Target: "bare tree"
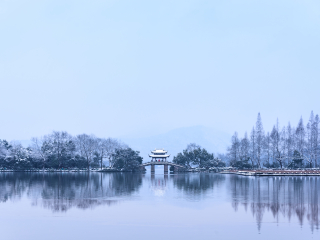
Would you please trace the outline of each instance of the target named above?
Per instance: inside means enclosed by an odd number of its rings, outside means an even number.
[[[32,146],[31,144],[33,158],[36,159],[40,159],[38,160],[42,161],[42,168],[44,169],[46,161],[51,153],[51,149],[48,146],[48,142],[45,136],[42,138],[32,138]]]
[[[65,165],[66,156],[73,152],[76,149],[72,140],[72,136],[68,134],[68,133],[64,131],[58,132],[59,131],[54,131],[51,135],[47,135],[47,138],[51,145],[52,149],[52,153],[59,165],[59,168],[64,167]]]
[[[112,155],[114,153],[116,149],[119,149],[123,147],[123,143],[122,145],[118,140],[110,138],[107,139],[97,138],[97,152],[99,157],[101,170],[102,168],[104,159],[108,159],[110,164]]]
[[[247,132],[245,132],[244,138],[241,139],[240,144],[240,158],[242,161],[247,160],[249,159],[250,155],[250,142],[248,138]]]
[[[286,129],[287,128],[283,127],[279,135],[279,140],[280,138],[279,145],[279,146],[277,150],[277,160],[281,168],[285,165],[285,162],[287,158],[286,151],[287,150]]]
[[[33,152],[33,157],[39,161],[42,161],[42,167],[44,168],[46,163],[49,158],[53,159],[58,168],[67,167],[67,160],[74,159],[75,147],[72,136],[66,132],[62,131],[61,132],[57,131],[53,131],[52,133],[45,136],[41,138],[32,138],[31,148]]]
[[[229,162],[232,167],[238,160],[239,162],[239,152],[240,142],[238,137],[238,133],[236,131],[232,137],[231,142],[232,140],[231,146],[232,147],[228,148],[228,152]]]
[[[90,164],[93,162],[94,154],[97,150],[97,138],[93,135],[82,134],[77,136],[76,136],[75,140],[80,156],[86,159],[88,171],[89,171],[90,167]]]

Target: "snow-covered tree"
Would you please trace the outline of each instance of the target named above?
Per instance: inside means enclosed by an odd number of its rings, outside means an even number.
[[[112,154],[112,158],[114,163],[114,167],[120,170],[121,169],[128,171],[134,171],[139,169],[139,167],[142,163],[143,158],[138,154],[140,153],[139,151],[135,151],[130,148],[124,148],[120,149],[116,149],[114,153]]]
[[[5,166],[5,162],[6,162],[8,157],[10,153],[11,148],[12,150],[12,146],[11,143],[10,145],[8,141],[4,140],[0,140],[0,158],[3,166],[4,164]]]
[[[251,154],[250,158],[252,166],[253,167],[255,166],[256,156],[257,155],[256,150],[256,131],[254,127],[253,126],[250,136],[250,145],[251,151],[250,156]]]
[[[126,146],[117,140],[115,139],[110,138],[106,139],[102,138],[97,138],[96,141],[97,146],[96,147],[96,153],[98,157],[100,164],[101,170],[102,168],[104,159],[109,161],[109,163],[112,163],[111,159],[112,155],[113,154],[114,154],[117,149],[126,148],[128,148]]]
[[[234,166],[240,159],[240,142],[238,137],[238,133],[236,132],[235,132],[231,139],[231,145],[228,149],[229,164],[232,166]]]
[[[292,160],[292,158],[294,150],[294,132],[292,127],[291,126],[290,121],[286,129],[286,142],[287,150],[286,148],[287,162],[287,166],[289,166],[291,164]]]
[[[255,133],[256,137],[255,136],[256,146],[256,160],[258,168],[261,168],[261,162],[263,151],[264,137],[264,131],[262,122],[261,117],[259,112],[258,115],[256,123]]]
[[[272,153],[271,148],[272,150],[271,141],[270,134],[268,131],[267,133],[264,140],[264,150],[265,160],[265,164],[263,164],[267,167],[270,167],[270,159],[272,155]]]
[[[255,126],[253,127],[250,135],[250,139],[247,140],[246,137],[237,141],[237,135],[234,135],[231,140],[231,143],[227,150],[230,161],[230,165],[234,166],[236,162],[239,162],[238,158],[242,161],[246,158],[247,154],[246,147],[249,142],[249,157],[252,167],[261,167],[262,160],[264,162],[263,167],[292,167],[297,166],[296,158],[303,160],[299,166],[302,167],[318,167],[320,159],[320,137],[319,124],[320,122],[319,115],[315,115],[311,112],[309,120],[306,126],[304,125],[302,117],[300,119],[296,128],[292,127],[290,123],[285,127],[280,128],[278,118],[276,123],[273,127],[270,133],[264,134],[260,113],[259,112]]]
[[[318,167],[320,154],[320,136],[319,125],[320,121],[318,113],[315,117],[313,126],[313,130],[314,140],[313,138],[314,143],[315,161],[315,167]]]
[[[280,135],[278,126],[278,122],[277,120],[277,125],[274,125],[270,135],[272,148],[272,156],[273,162],[273,166],[274,168],[276,164],[277,166],[277,158],[279,158],[280,150]]]
[[[95,152],[96,154],[98,144],[97,143],[97,139],[94,135],[80,134],[82,135],[77,135],[74,141],[75,141],[79,155],[85,159],[86,160],[88,171],[90,167],[90,165],[93,161],[94,157]]]
[[[9,144],[11,145],[10,149],[7,154],[6,159],[7,164],[8,162],[8,166],[14,169],[30,168],[31,166],[30,158],[31,154],[31,149],[27,148],[25,148],[18,142],[13,142]]]
[[[243,138],[241,139],[240,144],[240,160],[243,161],[248,161],[250,157],[250,140],[249,140],[247,132],[245,132],[245,134]]]
[[[47,162],[52,152],[50,141],[48,137],[46,136],[45,136],[41,138],[32,138],[32,143],[31,147],[32,151],[32,158],[34,162],[41,162],[42,168],[45,168]]]
[[[295,132],[295,143],[296,147],[295,147],[298,152],[303,156],[305,151],[304,152],[305,146],[305,137],[306,135],[302,117],[301,117],[299,121],[298,125]]]

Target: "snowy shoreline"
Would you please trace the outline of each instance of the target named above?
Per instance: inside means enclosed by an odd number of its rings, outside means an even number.
[[[223,171],[219,173],[226,174],[233,174],[247,176],[320,176],[320,170],[318,169],[316,170],[235,170]]]

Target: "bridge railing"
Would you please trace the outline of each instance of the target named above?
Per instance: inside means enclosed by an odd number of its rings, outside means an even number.
[[[157,165],[168,165],[181,168],[186,168],[185,166],[181,165],[171,162],[147,162],[140,165],[142,166]]]

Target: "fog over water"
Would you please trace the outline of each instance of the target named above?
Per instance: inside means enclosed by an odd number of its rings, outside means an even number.
[[[69,236],[79,239],[86,239],[92,235],[97,239],[105,239],[106,235],[114,239],[126,239],[132,235],[141,239],[181,238],[189,239],[196,237],[202,238],[215,236],[221,239],[231,239],[245,233],[248,239],[268,239],[280,236],[286,236],[292,239],[310,239],[319,237],[320,177],[248,177],[208,173],[192,174],[162,175],[119,173],[110,174],[100,173],[1,173],[0,178],[0,223],[3,228],[2,235],[7,239],[43,239],[44,234],[47,239],[65,238]]]

